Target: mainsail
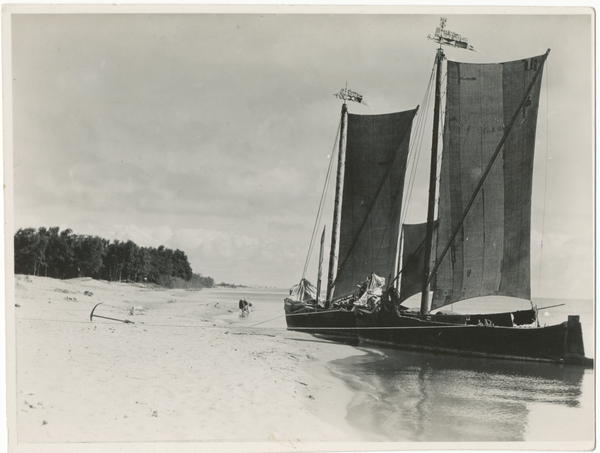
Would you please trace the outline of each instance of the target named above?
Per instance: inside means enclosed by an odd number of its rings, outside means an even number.
[[[412,123],[417,109],[402,112],[378,115],[363,115],[349,114],[340,234],[339,260],[335,285],[335,296],[340,297],[352,293],[365,278],[373,272],[388,279],[394,270],[397,254],[401,204]]]
[[[530,231],[532,178],[535,137],[541,80],[540,71],[492,169],[453,242],[437,270],[433,284],[434,296],[432,304],[433,309],[461,300],[479,296],[499,295],[530,299]],[[440,182],[439,226],[437,240],[438,256],[449,241],[462,218],[464,210],[505,132],[539,68],[545,61],[544,55],[533,58],[498,64],[470,64],[448,61],[444,146]]]

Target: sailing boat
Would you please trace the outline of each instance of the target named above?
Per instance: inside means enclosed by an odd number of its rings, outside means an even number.
[[[404,225],[404,246],[402,276],[399,293],[389,286],[384,300],[392,301],[393,310],[385,310],[383,302],[371,309],[355,307],[360,341],[409,349],[518,360],[543,361],[593,366],[593,360],[585,357],[579,316],[569,316],[567,321],[557,325],[540,328],[536,309],[531,302],[531,309],[508,312],[467,315],[439,309],[462,300],[479,298],[488,303],[499,296],[530,300],[530,253],[531,201],[536,124],[543,67],[549,53],[522,60],[493,64],[472,64],[447,61],[443,149],[439,179],[439,213],[435,220],[438,147],[442,69],[445,58],[442,45],[472,49],[464,38],[445,29],[445,18],[431,39],[440,44],[436,56],[436,86],[427,223],[417,225]],[[412,312],[401,305],[407,298],[421,292],[420,310]]]
[[[342,318],[349,323],[350,313],[355,314],[356,334],[361,342],[398,348],[473,356],[594,366],[593,360],[585,357],[579,316],[569,316],[567,321],[553,326],[540,326],[535,305],[526,310],[491,312],[467,315],[441,309],[462,300],[479,298],[483,304],[496,305],[498,296],[530,301],[530,256],[531,202],[536,125],[543,66],[549,53],[521,60],[494,64],[472,64],[447,61],[443,146],[438,188],[438,139],[441,116],[442,69],[446,60],[442,45],[472,50],[466,39],[446,29],[443,18],[432,40],[439,44],[435,61],[435,99],[431,154],[427,220],[424,224],[399,226],[406,159],[379,157],[378,150],[383,128],[353,128],[354,115],[349,117],[347,132],[344,128],[345,103],[342,109],[342,129],[338,167],[338,186],[334,216],[327,295],[322,311],[329,311],[328,325],[320,324],[318,294],[314,300],[302,302],[307,314],[313,301],[313,318],[293,317],[292,303],[299,301],[286,300],[286,318],[289,329],[300,319],[305,319],[307,329],[339,331]],[[350,149],[362,133],[375,146],[366,154],[356,157]],[[347,170],[355,158],[366,166],[368,162],[379,171],[379,179],[362,170]],[[336,243],[337,196],[341,197],[342,238]],[[403,305],[407,298],[421,293],[420,310],[411,310]],[[354,211],[367,213],[366,217],[352,217]],[[412,120],[417,109],[403,113]],[[403,143],[408,148],[408,137],[403,136]],[[376,121],[374,116],[365,122]]]
[[[342,108],[335,196],[327,291],[326,299],[320,303],[321,266],[323,253],[324,230],[321,239],[321,251],[319,261],[319,275],[316,289],[304,276],[298,285],[294,286],[284,304],[288,329],[305,331],[348,342],[356,342],[358,338],[355,327],[354,303],[358,301],[368,285],[364,277],[374,272],[396,271],[399,244],[398,239],[400,212],[412,124],[418,109],[379,115],[349,114],[346,101],[362,102],[362,96],[346,88],[335,95],[344,101]]]

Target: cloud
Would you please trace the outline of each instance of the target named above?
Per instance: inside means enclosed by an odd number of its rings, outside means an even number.
[[[117,225],[101,230],[92,226],[82,227],[86,234],[97,235],[113,240],[125,241],[130,240],[142,247],[155,247],[164,246],[173,250],[178,249],[185,252],[194,272],[212,277],[219,282],[224,281],[231,283],[287,287],[297,280],[305,258],[305,250],[298,248],[293,244],[287,245],[267,235],[255,236],[236,234],[232,231],[223,231],[200,228],[179,228],[173,229],[169,226],[143,227],[131,224],[127,225]],[[278,272],[270,272],[275,266],[279,266]],[[77,235],[82,232],[74,230]]]
[[[142,247],[157,247],[168,244],[173,236],[173,232],[170,227],[165,225],[151,228],[149,227],[141,227],[134,225],[115,225],[113,231],[108,235],[113,239],[124,241],[131,240],[139,246]]]
[[[80,234],[96,234],[109,239],[132,240],[140,245],[179,248],[188,254],[194,270],[223,281],[285,285],[297,283],[304,260],[340,118],[340,103],[332,95],[346,84],[367,97],[376,109],[372,112],[357,104],[349,107],[352,113],[362,114],[407,110],[422,102],[436,49],[425,38],[438,25],[438,16],[390,14],[381,15],[133,14],[68,14],[30,15],[13,15],[12,32],[15,227],[62,226]],[[588,15],[483,15],[453,15],[451,28],[466,33],[482,55],[447,48],[448,58],[479,63],[528,57],[552,48],[546,75],[550,85],[549,110],[540,109],[540,118],[549,113],[548,127],[540,120],[538,154],[549,145],[548,198],[543,204],[542,172],[534,177],[534,229],[541,230],[542,207],[546,209],[546,231],[560,236],[545,245],[559,262],[575,270],[577,262],[587,262],[593,241],[593,147],[591,98],[591,22]],[[425,221],[429,147],[426,136],[408,221]],[[570,288],[577,280],[587,289],[594,286],[587,267],[568,274],[556,267],[547,288]],[[511,30],[500,40],[487,30]]]

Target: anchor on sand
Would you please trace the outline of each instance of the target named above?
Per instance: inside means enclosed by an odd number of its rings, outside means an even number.
[[[125,323],[130,323],[134,324],[134,322],[129,320],[124,320],[108,317],[97,315],[94,314],[95,309],[101,304],[102,304],[102,302],[95,305],[90,314],[90,320],[91,322],[93,317],[117,321]]]

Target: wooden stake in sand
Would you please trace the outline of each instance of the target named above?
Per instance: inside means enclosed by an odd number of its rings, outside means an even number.
[[[129,320],[124,320],[113,318],[98,315],[94,315],[94,312],[97,306],[103,303],[97,303],[99,304],[95,305],[90,314],[90,321],[92,321],[92,318],[95,317],[122,322],[125,323],[130,323],[134,324],[134,322]]]

